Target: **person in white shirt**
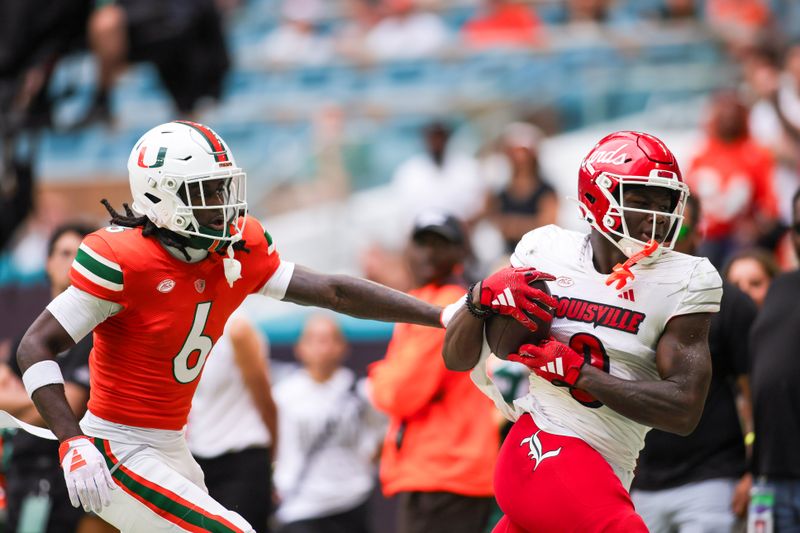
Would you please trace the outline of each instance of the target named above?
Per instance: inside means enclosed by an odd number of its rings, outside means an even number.
[[[322,5],[319,0],[286,0],[283,5],[282,10],[284,22],[269,33],[261,43],[262,57],[267,63],[276,64],[320,65],[332,59],[334,48],[331,40],[320,34],[315,25],[321,15]]]
[[[418,214],[424,211],[435,210],[459,213],[463,220],[469,221],[475,218],[482,209],[485,195],[485,187],[481,180],[477,161],[473,156],[448,149],[448,145],[452,132],[449,126],[440,122],[433,122],[426,126],[423,131],[426,151],[407,160],[396,169],[392,179],[392,186],[396,200],[402,203],[410,222]]]
[[[341,366],[347,351],[347,344],[335,319],[324,315],[315,315],[307,321],[295,349],[297,358],[304,366],[276,384],[274,393],[280,414],[278,451],[274,481],[280,502],[276,516],[282,524],[279,533],[365,533],[369,531],[367,501],[375,485],[376,471],[374,462],[385,430],[385,420],[369,406],[362,381],[350,370]]]
[[[378,60],[401,60],[415,59],[433,55],[442,51],[449,39],[448,31],[441,19],[436,15],[419,11],[416,6],[414,0],[384,0],[383,6],[388,15],[376,26],[368,34],[366,42],[370,54]]]
[[[770,149],[777,163],[774,178],[774,188],[779,194],[779,210],[782,222],[786,225],[790,225],[792,218],[791,191],[795,190],[800,183],[800,157],[798,153],[798,135],[800,131],[800,45],[795,45],[787,51],[784,72],[765,58],[758,58],[752,69],[750,84],[758,99],[751,108],[749,119],[750,133],[756,141]]]
[[[274,440],[277,433],[277,410],[271,393],[268,365],[268,350],[266,339],[245,316],[237,313],[227,323],[223,334],[209,356],[193,400],[187,427],[187,442],[190,450],[205,474],[205,483],[211,496],[228,508],[234,510],[247,520],[258,533],[268,531],[267,522],[272,508],[271,467],[275,453]]]

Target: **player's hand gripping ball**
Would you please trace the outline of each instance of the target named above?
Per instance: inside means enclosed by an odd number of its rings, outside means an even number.
[[[550,336],[550,328],[557,302],[552,296],[546,282],[555,279],[552,275],[532,269],[503,269],[518,283],[513,283],[496,293],[493,299],[497,303],[491,307],[500,314],[489,317],[485,322],[485,336],[490,348],[496,356],[503,358],[512,353],[516,353],[522,344],[536,344]],[[492,281],[491,277],[482,283],[481,302],[485,306],[483,294],[488,282]]]
[[[520,346],[518,352],[510,354],[507,359],[527,365],[533,372],[557,386],[574,387],[580,375],[581,369],[587,363],[594,366],[602,366],[602,361],[595,355],[589,352],[589,360],[568,346],[550,337],[537,345],[529,344]]]

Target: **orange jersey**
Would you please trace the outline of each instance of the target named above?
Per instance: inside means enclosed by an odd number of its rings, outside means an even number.
[[[390,423],[383,446],[380,474],[384,494],[391,495],[406,491],[443,491],[472,496],[490,496],[493,492],[492,483],[494,467],[499,447],[499,430],[494,418],[494,406],[473,383],[468,373],[451,371],[446,368],[441,354],[445,337],[444,330],[412,324],[396,324],[385,358],[369,366],[370,394],[375,407],[389,415]],[[464,296],[464,288],[456,285],[440,285],[430,284],[408,293],[424,301],[439,305],[447,305]]]
[[[778,215],[777,201],[773,187],[772,178],[774,163],[770,154],[767,150],[751,140],[728,144],[710,139],[695,157],[686,176],[693,195],[697,194],[701,201],[706,237],[716,239],[727,236],[733,232],[738,221],[745,217],[752,217],[756,212],[772,219]]]
[[[72,285],[96,297],[120,304],[123,309],[94,328],[94,347],[90,355],[91,392],[88,408],[95,415],[115,423],[155,429],[178,430],[185,425],[193,396],[207,356],[222,332],[226,321],[247,295],[261,289],[279,267],[280,259],[268,235],[254,218],[248,217],[243,237],[250,252],[236,251],[235,258],[242,263],[241,278],[230,287],[225,278],[221,255],[212,252],[205,260],[190,264],[175,258],[153,237],[143,237],[141,228],[106,227],[84,238],[70,273]]]

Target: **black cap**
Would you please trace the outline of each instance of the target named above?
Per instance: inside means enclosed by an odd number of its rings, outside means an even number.
[[[454,216],[446,212],[432,210],[420,213],[415,219],[412,233],[412,237],[415,238],[422,233],[429,232],[437,234],[456,244],[462,244],[466,242],[466,237],[462,223]]]

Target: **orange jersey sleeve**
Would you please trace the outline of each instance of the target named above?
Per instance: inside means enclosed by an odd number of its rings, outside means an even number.
[[[101,234],[114,235],[108,232],[110,228],[104,228],[86,236],[80,246],[70,270],[70,280],[72,285],[96,297],[106,300],[124,304],[126,300],[123,271],[116,254],[107,240]]]
[[[250,294],[260,291],[277,270],[281,261],[274,242],[271,236],[263,227],[258,220],[253,217],[248,216],[243,237],[249,253],[237,252],[236,256],[243,264],[243,276],[245,276],[244,270],[246,266],[248,270],[246,277],[253,282],[248,282]]]

